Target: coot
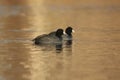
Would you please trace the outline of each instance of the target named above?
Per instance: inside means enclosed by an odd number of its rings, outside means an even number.
[[[69,45],[73,44],[72,43],[72,32],[74,32],[73,28],[69,26],[68,26],[65,31],[64,34],[63,36],[62,34],[64,44]]]
[[[65,30],[63,36],[62,34],[63,40],[72,40],[72,34],[74,31],[72,27],[68,26]],[[49,32],[49,36],[53,36],[57,33],[54,31],[50,33]]]
[[[74,32],[73,28],[69,26],[68,26],[65,31],[63,37],[62,35],[63,39],[64,40],[66,41],[67,40],[72,40],[72,32]]]
[[[45,34],[38,36],[37,37],[33,39],[34,43],[39,45],[40,44],[62,44],[62,41],[63,29],[57,29],[57,31],[53,33],[56,35],[52,35],[49,33],[50,34]]]

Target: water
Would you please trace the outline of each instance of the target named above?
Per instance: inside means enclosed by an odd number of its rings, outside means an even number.
[[[119,80],[120,69],[119,65],[120,59],[120,49],[119,51],[120,45],[120,25],[119,20],[120,22],[120,15],[119,17],[120,12],[119,1],[112,0],[108,2],[106,1],[101,1],[97,2],[93,0],[91,1],[71,1],[64,0],[51,2],[46,0],[46,1],[31,0],[25,1],[20,2],[15,0],[9,1],[0,1],[0,58],[0,80]],[[62,28],[64,29],[68,26],[72,26],[76,32],[73,35],[73,44],[70,46],[63,45],[63,50],[56,50],[55,46],[48,45],[44,46],[37,46],[33,44],[32,39],[37,36],[41,34],[45,34],[55,30],[58,28]]]

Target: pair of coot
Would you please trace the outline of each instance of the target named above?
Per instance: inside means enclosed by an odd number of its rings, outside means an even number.
[[[36,37],[36,38],[33,39],[34,43],[38,45],[41,44],[61,44],[63,40],[64,42],[64,40],[69,41],[70,40],[71,41],[72,40],[72,36],[73,28],[71,27],[67,27],[64,33],[63,29],[58,29],[55,31],[48,34],[44,34]]]

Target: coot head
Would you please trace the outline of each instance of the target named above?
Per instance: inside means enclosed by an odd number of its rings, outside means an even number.
[[[68,36],[72,36],[72,32],[74,32],[73,28],[69,26],[69,27],[66,28],[65,32]]]
[[[63,33],[63,29],[58,29],[55,34],[58,38],[62,38]]]

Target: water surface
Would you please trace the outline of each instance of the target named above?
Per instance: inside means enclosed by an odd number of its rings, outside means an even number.
[[[119,73],[120,75],[120,63],[119,65],[120,59],[120,49],[119,51],[120,45],[120,22],[119,24],[120,18],[120,9],[118,0],[104,1],[100,1],[98,2],[94,0],[89,1],[87,0],[83,1],[75,0],[76,1],[70,0],[69,2],[66,0],[57,1],[55,0],[51,1],[45,0],[46,1],[40,0],[41,1],[35,0],[18,1],[14,0],[9,1],[5,0],[5,1],[1,0],[0,3],[0,80],[119,80],[120,78]],[[63,50],[56,50],[56,47],[50,45],[44,46],[37,46],[33,44],[32,39],[37,36],[41,34],[46,34],[59,28],[65,29],[68,26],[72,26],[76,32],[73,35],[73,45],[63,45]]]

